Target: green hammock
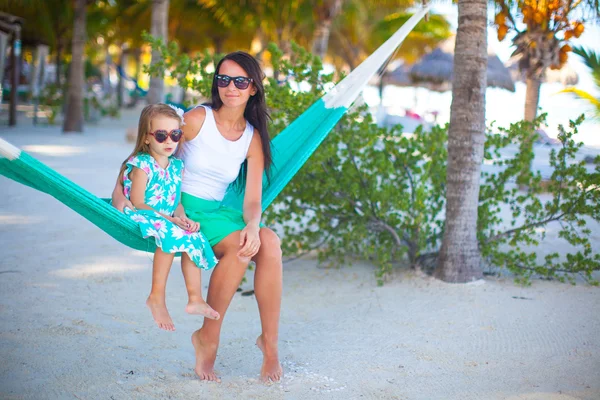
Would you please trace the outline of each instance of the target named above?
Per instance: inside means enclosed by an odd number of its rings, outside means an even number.
[[[387,41],[349,75],[275,137],[272,142],[273,165],[270,183],[264,187],[262,199],[262,210],[268,207],[321,143],[351,105],[371,77],[376,73],[414,27],[426,13],[428,9],[423,9],[414,15]],[[121,243],[138,250],[154,252],[155,248],[154,237],[143,239],[137,224],[110,205],[109,200],[99,198],[34,158],[0,138],[0,174],[28,186],[51,195],[96,225]],[[241,209],[243,200],[243,194],[230,190],[223,201],[226,205]]]

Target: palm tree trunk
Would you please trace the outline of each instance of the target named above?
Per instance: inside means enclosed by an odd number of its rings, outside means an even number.
[[[330,35],[331,21],[322,21],[320,26],[316,28],[313,37],[312,53],[323,59],[327,52],[328,47],[328,43]]]
[[[323,59],[327,53],[328,45],[331,29],[331,25],[336,16],[341,12],[342,0],[334,0],[323,6],[324,8],[318,13],[319,17],[317,21],[317,26],[313,35],[312,53]]]
[[[72,44],[72,58],[68,82],[65,118],[63,128],[63,132],[82,132],[84,119],[83,100],[84,78],[84,46],[86,38],[86,18],[87,0],[76,0],[74,16],[74,26]]]
[[[124,87],[124,80],[122,74],[117,73],[117,102],[119,109],[123,107]],[[119,64],[123,73],[126,73],[128,63],[129,51],[126,44],[121,43],[120,49],[121,51],[120,57]]]
[[[540,90],[541,84],[541,80],[534,77],[527,77],[526,82],[526,90],[525,113],[525,120],[532,122],[537,116],[537,112],[539,104]]]
[[[458,0],[458,27],[456,39],[450,125],[448,136],[447,192],[446,219],[442,246],[434,276],[448,282],[465,282],[482,278],[481,257],[477,240],[477,220],[480,174],[485,138],[485,100],[487,57],[487,0]]]
[[[61,68],[62,46],[62,39],[58,39],[57,41],[56,56],[56,72],[55,70],[56,82],[57,86],[60,87],[61,85]]]
[[[167,43],[169,0],[152,0],[152,15],[151,36],[162,38],[164,43]],[[159,76],[152,76],[150,80],[150,87],[147,96],[147,100],[149,104],[159,103],[163,101],[164,93],[164,75]],[[152,54],[152,59],[151,64],[155,64],[160,57],[160,54],[157,49],[153,49]]]

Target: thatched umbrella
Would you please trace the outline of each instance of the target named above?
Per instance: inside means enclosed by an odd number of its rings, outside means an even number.
[[[423,57],[410,69],[409,74],[415,86],[423,86],[435,91],[445,91],[450,89],[453,77],[453,57],[455,38],[451,37],[434,50]],[[499,87],[514,92],[515,88],[513,80],[508,70],[496,55],[492,52],[488,50],[487,87]]]
[[[546,69],[544,76],[542,81],[546,83],[559,83],[565,86],[572,86],[577,84],[579,80],[578,74],[569,62],[558,70]],[[526,79],[525,74],[520,71],[518,67],[520,55],[518,55],[510,58],[507,63],[507,67],[509,70],[513,80],[525,82]]]
[[[381,85],[391,85],[401,87],[422,87],[431,90],[431,91],[444,92],[450,89],[451,87],[450,83],[441,81],[440,82],[428,81],[414,81],[410,73],[411,65],[403,64],[384,74],[381,80]]]

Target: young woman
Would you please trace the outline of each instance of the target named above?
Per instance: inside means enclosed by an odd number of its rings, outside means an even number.
[[[221,381],[214,372],[214,368],[223,318],[250,261],[256,261],[254,288],[259,310],[262,332],[255,342],[264,355],[260,376],[263,381],[279,381],[283,373],[278,356],[278,334],[282,287],[282,257],[279,239],[273,231],[260,225],[263,171],[268,171],[271,163],[271,155],[267,123],[268,116],[262,82],[264,75],[257,61],[249,53],[235,52],[224,57],[217,65],[213,82],[211,102],[187,112],[183,129],[185,141],[179,154],[186,166],[182,184],[182,204],[189,219],[200,223],[200,229],[209,241],[219,262],[212,273],[208,290],[207,303],[222,316],[217,320],[205,318],[202,328],[193,333],[192,340],[196,355],[196,373],[202,380]],[[243,213],[221,205],[226,189],[234,182],[238,188],[245,187]],[[119,210],[128,205],[118,182],[113,195],[113,203]],[[184,253],[181,268],[192,262]]]

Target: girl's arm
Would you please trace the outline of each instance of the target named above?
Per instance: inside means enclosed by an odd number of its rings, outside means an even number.
[[[130,171],[129,177],[132,181],[132,185],[130,195],[131,202],[136,209],[143,210],[148,210],[156,212],[162,216],[166,219],[176,224],[180,221],[174,221],[172,217],[168,215],[161,213],[145,203],[145,196],[146,186],[148,181],[148,177],[145,172],[141,168],[133,167],[131,173]]]
[[[245,257],[253,257],[258,251],[260,247],[260,241],[259,234],[262,209],[261,203],[262,199],[262,182],[264,170],[264,159],[260,135],[256,130],[251,142],[247,158],[248,163],[247,167],[246,188],[243,206],[243,212],[244,220],[247,225],[242,231],[240,241],[241,248],[238,255]]]
[[[175,224],[186,230],[192,232],[196,232],[200,229],[200,224],[188,218],[182,205],[180,200],[173,214],[174,220],[181,220]],[[183,180],[184,170],[182,169],[181,175],[181,179]]]
[[[179,219],[181,223],[174,222],[181,227],[191,232],[197,232],[201,225],[197,222],[192,220],[187,217],[184,209],[181,203],[179,203],[173,215],[173,219],[175,220]]]
[[[119,176],[112,194],[112,205],[120,211],[123,212],[124,208],[134,209],[134,207],[130,200],[125,197],[124,193],[124,189],[122,181],[121,176]]]

